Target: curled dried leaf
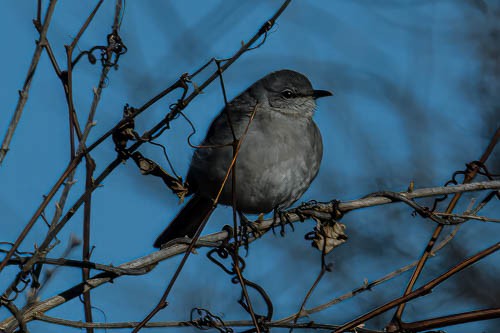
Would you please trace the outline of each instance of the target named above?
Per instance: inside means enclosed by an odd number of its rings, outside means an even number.
[[[330,221],[327,223],[322,223],[320,220],[316,219],[315,236],[312,245],[316,248],[322,252],[324,248],[325,254],[328,253],[345,242],[348,238],[345,232],[346,226],[339,222],[334,221]]]

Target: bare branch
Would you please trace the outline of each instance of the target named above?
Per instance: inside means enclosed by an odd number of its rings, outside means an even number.
[[[354,328],[370,319],[375,317],[391,309],[392,308],[416,298],[421,297],[431,292],[437,286],[448,279],[452,276],[476,262],[493,253],[500,249],[500,242],[491,246],[471,257],[463,261],[443,274],[410,293],[387,303],[343,325],[334,332],[337,333],[341,333],[347,330]],[[386,329],[390,332],[399,332],[399,327],[390,326]]]
[[[388,281],[398,276],[414,267],[418,264],[418,260],[417,260],[382,277],[370,282],[366,281],[360,286],[348,292],[325,303],[321,304],[309,309],[304,309],[293,315],[275,321],[278,322],[287,322],[297,317],[305,317],[311,314],[322,311],[334,305],[351,298],[363,292],[370,291],[375,287]],[[460,226],[456,226],[450,234],[437,245],[431,255],[432,258],[453,239],[457,232]]]
[[[35,319],[53,324],[77,328],[117,329],[124,328],[135,328],[140,322],[125,322],[103,323],[86,323],[79,321],[68,320],[44,315],[42,314],[37,314]],[[328,325],[311,322],[303,323],[295,323],[297,324],[272,321],[270,322],[263,322],[262,324],[267,327],[286,328],[309,329],[328,329],[333,330],[339,327],[338,325]],[[165,328],[184,327],[189,327],[193,326],[192,322],[184,321],[174,321],[170,322],[150,322],[144,325],[145,328],[156,328],[161,327]],[[254,325],[252,321],[239,320],[237,321],[224,321],[225,325],[233,327],[250,327]],[[361,328],[357,328],[349,331],[356,333],[383,333],[383,331],[379,331]]]
[[[435,318],[416,322],[408,323],[402,323],[402,327],[407,330],[411,332],[418,332],[435,328],[439,328],[445,326],[449,326],[456,325],[464,323],[473,322],[492,319],[496,318],[500,318],[500,308],[496,308],[494,309],[489,309],[479,310],[463,313]]]
[[[498,219],[486,217],[474,215],[462,214],[453,214],[437,212],[433,214],[443,217],[446,217],[451,218],[465,220],[463,221],[470,220],[476,220],[484,222],[489,222],[500,223],[500,219]]]
[[[80,283],[58,295],[34,304],[23,310],[23,315],[26,321],[33,320],[36,313],[43,313],[68,301],[78,296],[82,293],[109,282],[118,276],[113,273],[100,273],[86,281],[86,283]],[[118,266],[121,269],[141,269],[154,267],[157,263],[179,254],[183,253],[189,248],[190,240],[180,239],[167,244],[167,247],[143,257],[136,259]],[[500,189],[500,181],[488,181],[454,186],[419,189],[409,192],[402,192],[399,194],[414,198],[418,198],[436,196],[446,193],[461,193],[471,191]],[[354,209],[385,204],[391,202],[386,198],[381,198],[371,197],[338,204],[338,208],[342,211],[350,211]],[[223,231],[202,237],[194,246],[213,246],[226,239],[230,236],[227,231]],[[274,224],[279,225],[279,222],[271,218],[256,223],[256,227],[263,232],[269,230]],[[15,326],[15,319],[11,317],[0,323],[0,329],[6,329]],[[320,204],[319,208],[326,212],[334,206],[327,204]],[[295,222],[300,221],[300,217],[295,214],[290,214],[290,221]]]
[[[5,136],[0,149],[0,166],[3,161],[9,149],[9,146],[21,116],[28,97],[31,84],[33,78],[42,52],[46,41],[46,37],[57,0],[51,0],[46,13],[43,25],[40,31],[40,36],[36,46],[34,54],[22,89],[19,93],[19,100]]]
[[[409,281],[405,290],[404,295],[409,295],[422,271],[436,241],[440,235],[445,225],[440,224],[436,228],[429,241],[428,242],[424,252],[420,259],[418,264]],[[483,166],[493,151],[500,137],[500,126],[491,139],[489,144],[482,155],[479,161]],[[398,307],[390,324],[392,326],[398,326],[400,321],[405,307],[405,303],[401,303]],[[480,169],[476,166],[467,172],[463,181],[463,185],[469,183],[474,179]],[[461,193],[456,193],[449,203],[445,213],[452,213],[456,205],[461,197]]]

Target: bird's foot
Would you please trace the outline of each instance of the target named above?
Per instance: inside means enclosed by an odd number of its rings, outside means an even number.
[[[255,222],[250,221],[243,213],[239,212],[238,213],[240,218],[240,222],[243,230],[246,234],[251,234],[252,237],[258,238],[262,236],[263,232],[257,227]]]
[[[258,238],[262,236],[262,231],[257,228],[254,222],[250,221],[242,212],[238,211],[240,222],[239,234],[239,238],[243,243],[246,250],[248,250],[249,238],[251,237]]]
[[[280,234],[283,238],[285,235],[285,227],[288,223],[289,224],[293,232],[294,230],[295,232],[293,224],[290,219],[289,214],[289,213],[279,208],[275,208],[274,210],[273,217],[273,224],[272,228],[274,235],[275,233],[275,229],[274,229],[278,221],[280,228]],[[279,217],[279,222],[278,220]]]

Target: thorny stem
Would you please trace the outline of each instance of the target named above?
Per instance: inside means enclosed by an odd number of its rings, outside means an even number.
[[[94,91],[94,97],[84,134],[82,135],[77,124],[77,116],[74,108],[73,95],[73,52],[81,37],[87,28],[102,4],[104,0],[100,0],[95,7],[73,40],[70,46],[66,46],[67,60],[67,74],[63,83],[65,87],[66,96],[68,104],[68,109],[70,117],[70,136],[71,158],[74,157],[75,151],[73,129],[76,128],[79,138],[80,146],[85,146],[85,142],[92,125],[95,113],[102,89],[109,70],[109,66],[104,66],[101,75],[98,86]],[[91,206],[91,193],[89,193],[84,202],[83,238],[82,257],[83,262],[90,260],[90,228]],[[88,190],[92,185],[92,178],[95,168],[95,164],[90,155],[86,155],[86,178],[85,189]],[[86,322],[92,322],[92,309],[90,292],[83,292],[83,302],[85,318]],[[90,271],[86,268],[82,268],[82,279],[84,283],[90,276]],[[91,328],[87,328],[87,333],[92,333],[95,331]],[[119,17],[119,11],[115,15],[115,22],[118,15]]]

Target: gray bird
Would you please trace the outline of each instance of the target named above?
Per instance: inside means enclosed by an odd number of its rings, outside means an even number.
[[[186,236],[192,238],[210,211],[233,157],[233,131],[237,139],[242,137],[254,110],[255,115],[242,142],[236,164],[235,206],[238,212],[249,214],[267,213],[273,210],[279,211],[289,207],[302,196],[318,173],[322,157],[323,147],[320,131],[312,118],[314,113],[317,98],[331,96],[330,92],[323,90],[314,90],[306,76],[291,70],[281,70],[271,73],[256,82],[227,105],[228,116],[225,109],[214,119],[201,146],[194,152],[186,180],[189,185],[190,194],[195,194],[156,240],[153,246],[158,247],[173,239]],[[230,177],[223,188],[219,203],[232,206],[232,183]]]

